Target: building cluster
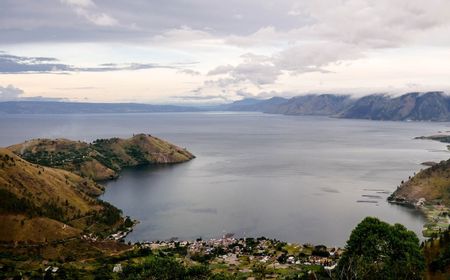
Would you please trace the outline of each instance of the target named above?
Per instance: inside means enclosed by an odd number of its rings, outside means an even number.
[[[207,257],[212,263],[221,263],[226,265],[239,267],[242,262],[253,263],[260,263],[271,266],[275,268],[286,268],[295,265],[300,265],[304,266],[313,265],[318,265],[330,270],[334,269],[342,250],[338,248],[327,248],[324,255],[319,256],[312,253],[313,246],[307,245],[296,245],[263,238],[249,240],[245,238],[241,238],[237,239],[232,236],[223,236],[222,238],[205,240],[185,241],[172,240],[168,241],[149,241],[135,244],[141,248],[147,248],[161,251],[181,248],[185,249],[186,257],[203,256]],[[288,246],[297,248],[296,252],[291,254],[281,247]]]

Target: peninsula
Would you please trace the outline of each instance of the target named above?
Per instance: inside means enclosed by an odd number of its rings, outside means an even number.
[[[426,216],[428,221],[423,230],[424,236],[431,237],[436,235],[441,232],[445,231],[450,226],[450,159],[436,163],[430,164],[428,168],[420,170],[417,174],[400,183],[396,190],[392,195],[388,197],[388,201],[392,203],[419,208]],[[417,137],[414,139],[422,139],[433,140],[447,143],[450,138],[448,135],[439,134],[439,135]]]
[[[153,136],[145,134],[137,134],[128,139],[113,138],[107,139],[98,139],[91,143],[76,141],[65,139],[34,139],[8,147],[7,149],[29,162],[44,166],[58,168],[73,172],[83,177],[90,178],[96,181],[100,181],[117,178],[121,170],[125,167],[132,167],[140,165],[153,164],[168,164],[185,162],[194,158],[194,155],[184,149]]]

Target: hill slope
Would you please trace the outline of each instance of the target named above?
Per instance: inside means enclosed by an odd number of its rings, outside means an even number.
[[[272,110],[282,104],[286,103],[289,100],[281,97],[273,97],[269,99],[259,99],[247,98],[242,100],[236,101],[230,104],[226,105],[221,108],[222,110],[231,111],[253,111],[264,112]]]
[[[416,92],[414,93],[408,93],[398,97],[394,98],[382,95],[372,95],[360,98],[354,102],[352,106],[340,113],[338,117],[347,118],[382,120],[413,120],[418,121],[422,120],[435,121],[446,121],[450,120],[450,97],[440,92],[434,92],[420,93]]]
[[[246,99],[232,103],[225,109],[235,111],[256,111],[275,114],[296,115],[318,115],[344,118],[401,121],[409,120],[420,121],[450,121],[450,97],[442,92],[428,92],[424,93],[414,92],[397,97],[393,97],[377,94],[365,96],[357,99],[353,99],[345,95],[326,94],[298,96],[290,99],[274,98],[264,100],[250,99]]]
[[[395,192],[391,195],[390,200],[392,201],[403,202],[409,204],[417,204],[421,198],[425,199],[425,202],[431,204],[442,204],[450,208],[450,160],[446,160],[421,171],[399,186]]]
[[[139,134],[127,139],[114,138],[108,139],[98,139],[92,143],[88,143],[63,139],[36,139],[28,141],[8,147],[8,149],[28,161],[41,165],[59,168],[74,172],[84,177],[91,178],[95,180],[105,180],[117,177],[122,168],[146,164],[156,164],[177,163],[187,161],[195,157],[191,153],[181,148],[155,137],[144,134]]]
[[[0,148],[0,213],[2,224],[0,231],[0,241],[6,242],[19,241],[25,241],[40,242],[61,239],[79,235],[81,231],[86,230],[93,232],[100,231],[108,227],[121,222],[120,211],[106,203],[100,201],[95,198],[103,192],[103,187],[90,180],[64,170],[45,167],[30,163],[20,158],[7,149]]]
[[[346,108],[351,102],[350,96],[339,95],[325,94],[320,95],[310,95],[300,96],[292,98],[276,107],[273,107],[263,111],[269,113],[277,114],[294,115],[318,115],[331,116],[336,114],[340,112]]]

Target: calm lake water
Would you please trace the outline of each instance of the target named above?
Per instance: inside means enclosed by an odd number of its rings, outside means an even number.
[[[198,157],[187,163],[168,166],[151,166],[125,170],[118,180],[109,182],[102,198],[123,209],[124,213],[141,222],[128,237],[132,241],[166,239],[173,237],[186,239],[219,237],[225,232],[233,232],[240,236],[263,236],[301,243],[310,242],[331,245],[343,245],[356,224],[366,216],[375,216],[392,223],[398,221],[419,234],[425,219],[413,210],[387,203],[386,198],[400,182],[422,168],[421,161],[439,161],[450,157],[443,143],[411,139],[416,136],[433,134],[439,131],[449,130],[450,123],[408,122],[386,122],[272,115],[252,113],[167,113],[161,114],[56,115],[0,115],[0,146],[6,146],[32,138],[61,137],[78,140],[91,141],[98,138],[129,137],[134,133],[148,133],[172,142],[191,151]],[[377,203],[357,202],[369,200]]]

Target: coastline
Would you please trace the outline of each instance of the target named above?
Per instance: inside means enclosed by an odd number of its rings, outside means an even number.
[[[427,221],[423,226],[422,233],[423,237],[429,238],[435,236],[449,228],[450,224],[450,217],[446,213],[450,213],[450,208],[443,205],[437,204],[429,204],[419,201],[416,202],[410,201],[400,197],[396,197],[395,192],[387,199],[389,203],[403,206],[405,207],[417,209],[419,211],[424,215]]]

